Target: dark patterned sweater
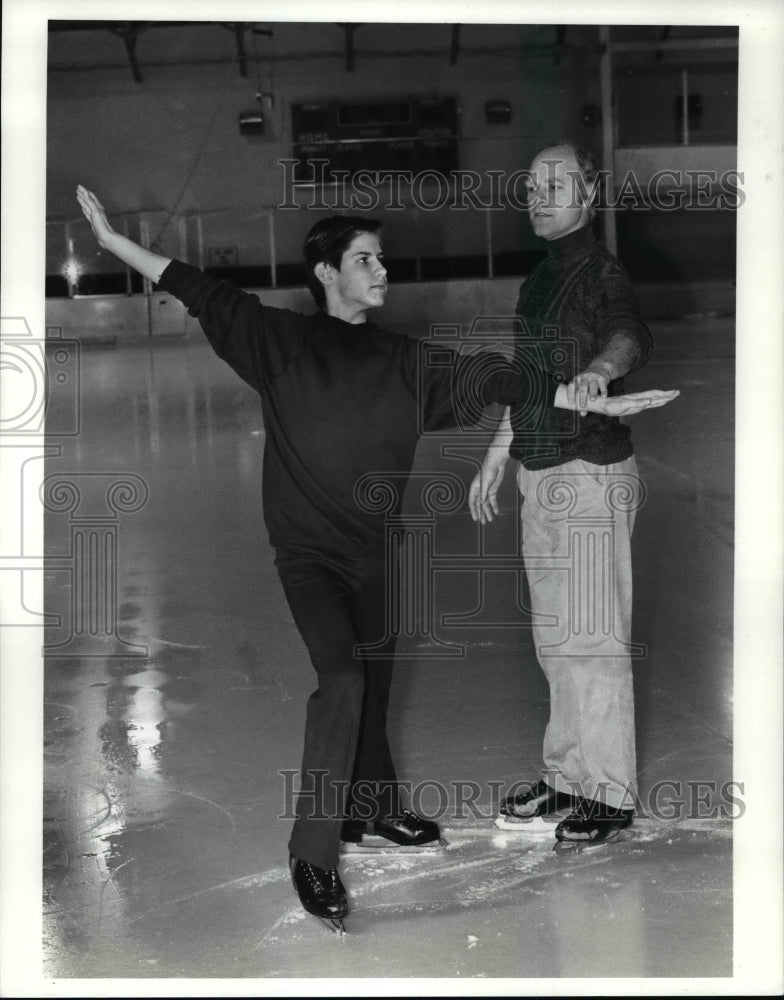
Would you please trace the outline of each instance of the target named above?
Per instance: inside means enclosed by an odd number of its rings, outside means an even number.
[[[372,323],[351,324],[322,312],[306,315],[263,305],[259,298],[179,261],[169,263],[158,285],[178,298],[198,320],[215,352],[260,394],[266,435],[262,485],[265,520],[273,546],[300,545],[340,554],[376,552],[385,544],[384,515],[397,512],[421,432],[460,424],[467,416],[477,419],[483,406],[492,401],[508,404],[533,397],[536,411],[551,406],[557,385],[536,368],[525,372],[499,355],[463,356],[439,347],[429,364],[421,341],[381,329]],[[390,506],[359,501],[356,486],[371,472],[390,482],[398,499]]]
[[[551,377],[567,383],[610,345],[626,374],[639,368],[648,360],[652,347],[650,332],[641,317],[639,306],[626,272],[618,260],[596,241],[589,225],[547,244],[547,257],[533,271],[521,288],[516,310],[518,321],[517,352],[541,366]],[[534,413],[523,404],[512,407],[511,417],[514,436],[509,454],[531,469],[549,468],[579,458],[600,466],[626,459],[633,453],[629,427],[614,418],[589,412],[584,418],[571,410],[549,409]],[[610,382],[609,395],[624,393],[622,377]]]

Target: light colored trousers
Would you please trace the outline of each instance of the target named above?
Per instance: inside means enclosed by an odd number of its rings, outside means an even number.
[[[578,459],[553,468],[535,471],[519,467],[518,484],[522,497],[523,548],[533,614],[533,635],[539,662],[549,682],[550,716],[544,739],[545,780],[558,790],[574,792],[616,808],[633,808],[637,792],[634,711],[631,655],[643,651],[631,645],[632,578],[630,541],[636,513],[645,496],[633,456],[619,463],[599,467]]]

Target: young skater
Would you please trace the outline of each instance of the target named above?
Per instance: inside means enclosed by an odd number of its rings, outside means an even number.
[[[624,393],[622,377],[640,368],[650,356],[651,339],[623,266],[594,239],[591,226],[598,168],[590,155],[567,143],[542,150],[530,164],[529,217],[534,233],[546,242],[547,255],[521,286],[516,311],[529,337],[546,342],[544,368],[549,377],[560,374],[579,410],[579,419],[551,410],[534,426],[517,404],[507,410],[468,495],[473,519],[487,524],[498,511],[496,496],[510,454],[518,463],[517,480],[522,499],[522,529],[537,656],[550,688],[550,716],[544,739],[542,780],[526,782],[500,805],[503,814],[527,820],[571,807],[573,811],[554,828],[558,841],[607,841],[632,822],[636,790],[635,730],[630,649],[632,586],[630,540],[636,512],[644,494],[638,477],[629,430],[614,414],[594,412],[592,403]],[[526,351],[526,335],[518,345]]]
[[[439,841],[439,826],[402,808],[386,731],[393,653],[367,661],[356,653],[357,646],[374,644],[386,636],[386,538],[384,515],[358,504],[354,486],[370,472],[405,478],[410,471],[420,430],[454,424],[460,403],[453,385],[468,383],[483,402],[534,400],[539,410],[571,406],[565,388],[524,363],[511,364],[498,357],[489,374],[486,364],[471,382],[475,358],[454,356],[451,366],[422,367],[418,340],[390,333],[366,321],[367,312],[384,304],[388,282],[376,221],[340,216],[320,220],[309,232],[303,246],[309,285],[319,308],[312,316],[264,306],[258,298],[184,263],[147,251],[112,230],[101,203],[81,186],[76,195],[100,245],[180,299],[202,327],[213,348],[260,396],[266,435],[263,475],[264,516],[285,595],[316,672],[318,685],[307,705],[301,788],[289,848],[292,879],[304,909],[340,927],[349,907],[338,870],[340,840],[355,844],[370,836],[408,848],[423,848]],[[672,394],[653,391],[626,397],[592,399],[589,408],[600,413],[634,412],[668,402]]]

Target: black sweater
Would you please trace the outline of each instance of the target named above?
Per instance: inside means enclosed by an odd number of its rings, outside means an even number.
[[[423,360],[421,341],[381,329],[372,323],[352,324],[320,312],[310,316],[263,305],[257,297],[181,262],[172,260],[162,275],[159,287],[179,298],[199,321],[215,352],[260,394],[266,435],[263,474],[264,514],[272,546],[301,545],[339,553],[377,551],[384,546],[384,510],[368,510],[355,496],[355,485],[369,473],[389,474],[399,498],[392,508],[397,511],[421,432],[453,426],[466,416],[461,407],[473,397],[474,410],[492,401],[510,404],[536,395],[538,412],[552,405],[556,382],[548,382],[540,372],[513,365],[497,355],[463,356],[439,347],[432,364]]]
[[[652,341],[624,267],[607,250],[595,241],[589,225],[547,244],[547,256],[522,285],[516,310],[521,326],[518,347],[530,360],[536,356],[549,376],[568,383],[610,344],[627,373],[642,367],[651,353]],[[511,412],[514,439],[509,453],[531,469],[552,467],[579,458],[601,466],[620,461],[633,454],[629,428],[618,419],[590,412],[584,417],[570,410],[550,409],[539,416],[518,405]],[[622,378],[610,382],[609,395],[619,395],[625,391]]]

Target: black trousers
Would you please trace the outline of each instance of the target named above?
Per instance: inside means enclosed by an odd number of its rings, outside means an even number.
[[[394,652],[393,642],[387,642],[380,651],[383,658],[358,656],[354,647],[382,642],[387,631],[386,565],[383,552],[369,557],[344,557],[299,547],[278,548],[276,564],[295,623],[306,645],[319,683],[308,702],[300,790],[289,848],[293,856],[323,868],[337,866],[342,821],[349,815],[364,819],[399,815],[397,780],[388,742],[386,725]]]

